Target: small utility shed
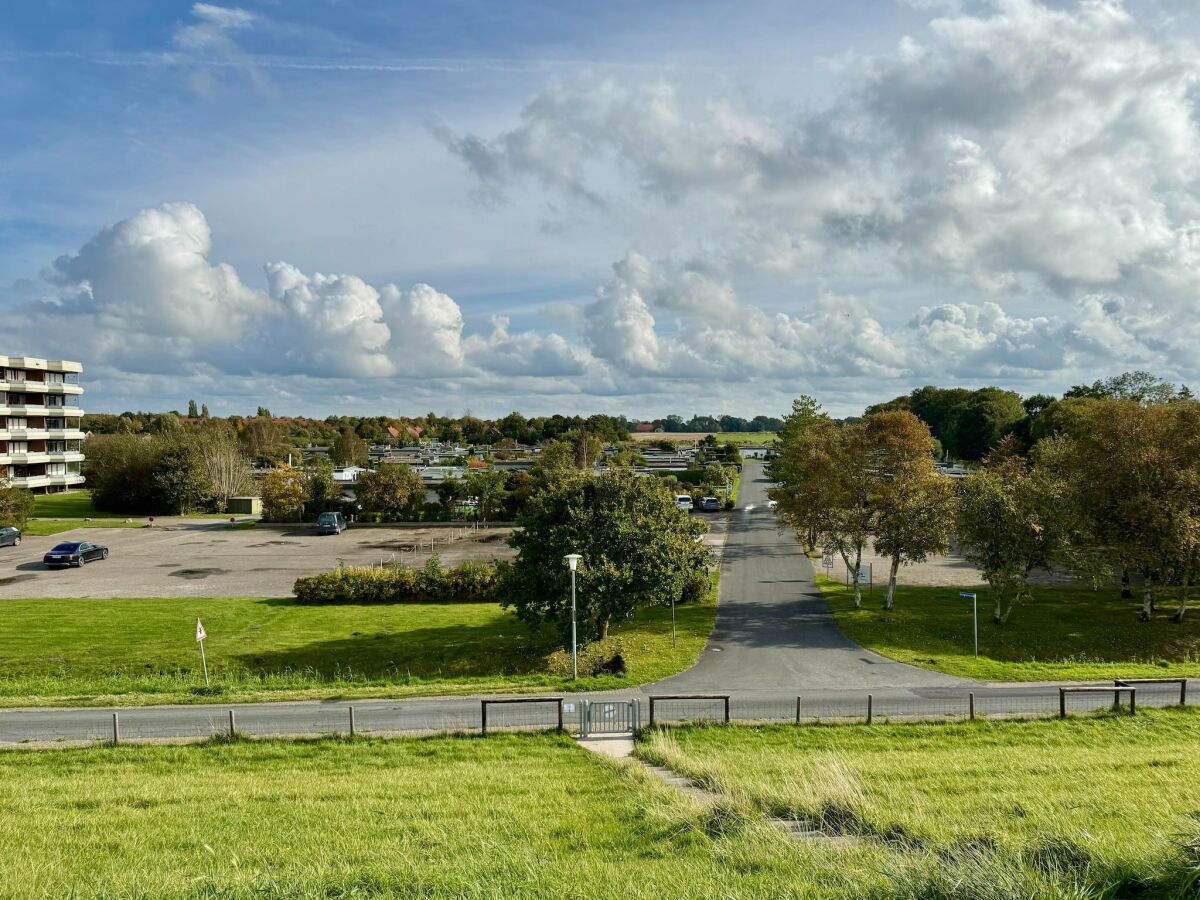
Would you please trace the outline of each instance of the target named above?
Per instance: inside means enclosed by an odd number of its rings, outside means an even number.
[[[228,510],[231,514],[238,515],[262,515],[262,501],[260,497],[255,496],[231,497],[228,503]]]

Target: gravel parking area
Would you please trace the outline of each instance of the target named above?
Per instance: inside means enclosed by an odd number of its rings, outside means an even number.
[[[339,558],[349,564],[366,565],[397,560],[421,566],[430,555],[432,541],[443,563],[451,566],[467,559],[482,560],[511,557],[514,553],[505,542],[512,528],[498,527],[470,533],[468,529],[402,527],[354,527],[337,536],[319,536],[310,528],[261,525],[253,528],[226,528],[225,524],[194,520],[147,528],[85,528],[46,537],[27,536],[19,547],[0,548],[0,599],[20,597],[290,597],[295,578],[336,568]],[[44,553],[57,543],[70,540],[87,540],[109,546],[112,556],[106,561],[91,563],[81,569],[47,570],[41,562]]]

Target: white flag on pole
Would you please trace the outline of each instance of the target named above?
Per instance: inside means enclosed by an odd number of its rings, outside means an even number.
[[[206,633],[201,621],[198,617],[197,619],[196,630],[196,641],[200,642],[204,641],[206,637]]]

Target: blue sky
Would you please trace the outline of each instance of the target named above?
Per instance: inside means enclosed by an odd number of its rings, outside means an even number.
[[[264,402],[282,413],[571,411],[779,413],[796,393],[812,393],[843,414],[924,383],[1000,384],[1033,393],[1141,366],[1179,380],[1196,379],[1198,225],[1196,15],[1185,2],[877,0],[868,2],[490,3],[251,2],[215,4],[125,1],[25,3],[7,12],[0,35],[0,313],[14,324],[0,351],[82,359],[88,369],[90,409],[181,407],[192,396],[219,412],[240,412]]]

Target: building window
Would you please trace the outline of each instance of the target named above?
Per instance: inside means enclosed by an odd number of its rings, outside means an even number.
[[[64,424],[65,420],[61,418],[47,418],[45,421],[45,427],[49,430],[62,430],[66,427]]]
[[[60,407],[64,406],[64,397],[60,395],[47,395],[45,405],[48,407]]]
[[[28,445],[27,441],[8,441],[8,453],[13,454],[23,454],[28,452]]]
[[[50,453],[61,453],[66,452],[66,440],[51,440],[46,442],[46,450]]]
[[[64,377],[63,373],[47,372],[45,375],[45,382],[48,384],[64,384]]]
[[[59,476],[66,474],[66,464],[61,462],[52,462],[46,464],[46,475]]]
[[[8,417],[7,422],[7,426],[9,430],[25,430],[27,426],[27,421],[25,417]]]
[[[6,374],[6,380],[10,382],[25,382],[25,375],[24,371],[20,370],[9,369]]]

